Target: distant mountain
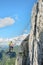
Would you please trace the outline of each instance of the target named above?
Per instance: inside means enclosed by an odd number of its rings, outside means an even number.
[[[14,44],[14,46],[19,45],[20,45],[23,40],[25,39],[28,34],[24,34],[13,38],[7,39],[9,38],[5,39],[0,38],[0,46],[3,47],[7,46],[8,48],[8,44],[11,40]]]

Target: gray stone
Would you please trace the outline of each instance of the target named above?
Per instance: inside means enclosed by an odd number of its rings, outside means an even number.
[[[39,1],[35,4],[34,5],[33,9],[32,10],[31,23],[31,30],[29,36],[24,40],[23,41],[21,44],[23,52],[24,52],[23,55],[24,53],[23,58],[23,60],[22,65],[43,65],[43,0],[37,0]]]

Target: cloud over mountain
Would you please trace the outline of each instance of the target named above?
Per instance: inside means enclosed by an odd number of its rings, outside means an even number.
[[[20,36],[8,39],[9,38],[6,39],[0,38],[0,45],[5,45],[9,43],[11,41],[16,45],[20,45],[23,40],[25,39],[28,34],[22,34],[24,35],[20,35]]]
[[[3,27],[11,25],[15,23],[15,20],[13,18],[8,17],[1,19],[0,17],[0,28]]]

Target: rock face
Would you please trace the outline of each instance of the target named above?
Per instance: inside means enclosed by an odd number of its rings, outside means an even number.
[[[22,65],[27,65],[28,64],[29,65],[30,61],[29,56],[29,47],[28,42],[29,34],[23,41],[21,44],[21,49],[23,54],[22,59]]]
[[[22,44],[24,54],[23,59],[22,65],[43,65],[43,0],[37,0],[39,1],[35,4],[34,5],[32,12],[31,21],[31,29],[29,37],[28,36],[25,40],[28,38],[28,40],[27,41],[23,41]],[[27,48],[28,48],[28,49],[27,50]]]
[[[39,0],[34,6],[33,8],[32,15],[32,26],[29,39],[29,51],[30,61],[30,65],[43,65],[43,61],[42,63],[43,59],[43,0]]]

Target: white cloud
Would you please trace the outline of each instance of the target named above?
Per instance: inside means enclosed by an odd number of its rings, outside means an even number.
[[[20,36],[8,39],[9,38],[5,39],[0,38],[0,44],[1,44],[6,45],[7,44],[11,41],[14,41],[12,42],[16,45],[20,45],[23,40],[25,39],[28,34],[22,34],[24,35],[20,35]],[[4,44],[4,43],[5,43],[6,44]]]
[[[0,17],[0,28],[3,27],[11,25],[15,23],[15,20],[13,18],[8,17],[1,19]]]
[[[0,42],[4,41],[2,40],[4,39],[0,38]]]

